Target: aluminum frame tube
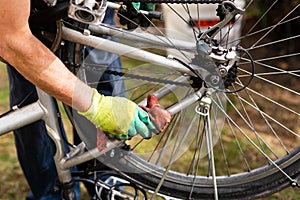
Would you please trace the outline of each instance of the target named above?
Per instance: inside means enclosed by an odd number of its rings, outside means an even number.
[[[148,33],[144,32],[132,31],[127,31],[119,28],[113,27],[109,27],[108,25],[102,24],[98,26],[92,25],[90,25],[88,29],[96,33],[113,36],[118,38],[125,39],[135,42],[142,42],[167,48],[172,48],[176,49],[192,51],[196,51],[196,44],[191,42],[184,41],[176,39],[169,38],[162,36],[155,35]]]
[[[4,134],[32,123],[42,119],[46,117],[48,113],[46,109],[41,103],[42,102],[38,101],[18,109],[0,118],[0,125],[1,123],[0,130],[0,136]]]
[[[191,94],[187,96],[177,103],[167,109],[171,115],[175,115],[175,114],[180,112],[192,104],[196,102],[202,98],[205,92],[205,89],[200,89],[199,91],[191,93]]]
[[[66,153],[60,126],[58,121],[57,114],[57,109],[54,100],[55,99],[37,87],[37,91],[39,98],[40,101],[47,110],[48,111],[48,115],[47,116],[44,120],[46,124],[46,127],[48,135],[50,136],[54,143],[56,147],[56,151],[54,156],[54,160],[56,167],[58,175],[59,181],[62,183],[68,183],[72,181],[72,178],[70,169],[64,169],[61,164],[61,160],[66,156]]]
[[[102,50],[119,55],[142,61],[147,62],[178,71],[179,72],[187,74],[194,76],[193,72],[192,72],[187,68],[180,63],[174,60],[142,50],[134,47],[116,42],[98,37],[90,35],[85,35],[82,33],[66,27],[62,27],[62,38],[71,42],[79,43],[83,45],[89,46],[94,48]]]

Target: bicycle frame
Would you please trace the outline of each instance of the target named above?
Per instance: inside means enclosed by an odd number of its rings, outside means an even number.
[[[101,155],[116,146],[120,142],[114,141],[108,141],[106,150],[99,152],[97,148],[85,152],[85,147],[83,143],[77,146],[74,150],[67,154],[65,150],[64,145],[63,139],[57,116],[57,110],[55,106],[55,100],[50,96],[38,88],[37,88],[39,99],[38,101],[28,105],[21,108],[17,108],[13,111],[6,115],[0,118],[0,136],[4,134],[27,125],[31,123],[35,122],[39,120],[45,120],[47,132],[54,142],[56,147],[56,153],[54,157],[59,179],[61,183],[68,183],[72,181],[72,175],[71,177],[70,167],[75,166],[79,164],[97,157]]]
[[[47,132],[54,142],[56,147],[56,152],[54,159],[56,166],[59,180],[62,184],[71,182],[72,178],[70,168],[79,164],[100,156],[116,146],[121,142],[112,140],[107,142],[107,149],[100,152],[97,148],[87,151],[83,142],[73,149],[70,153],[66,153],[62,134],[57,117],[57,110],[55,104],[55,100],[50,96],[38,88],[39,101],[21,108],[17,108],[10,113],[0,118],[0,136],[4,134],[32,123],[41,120],[45,120]],[[181,63],[173,59],[162,56],[121,43],[90,35],[88,31],[84,33],[62,26],[58,37],[71,42],[78,43],[115,54],[146,62],[177,71],[184,75],[195,76],[195,74]],[[162,36],[154,36],[151,34],[141,34],[136,31],[132,32],[103,25],[98,26],[90,25],[88,29],[94,32],[134,41],[138,41],[155,45],[160,46],[165,48],[174,46],[191,51],[196,51],[196,44],[189,42],[185,42],[174,39],[168,39]],[[196,102],[204,96],[206,89],[203,88],[182,99],[182,100],[168,109],[171,115],[174,115],[192,104]],[[168,94],[176,85],[166,85],[153,94],[160,98]],[[186,76],[181,76],[174,81],[181,82],[186,81]],[[146,105],[146,99],[139,104]]]
[[[44,92],[41,89],[37,88],[39,99],[38,101],[21,108],[16,108],[8,114],[0,118],[0,136],[4,134],[32,123],[41,120],[45,120],[47,132],[54,142],[56,147],[56,153],[54,157],[59,179],[61,183],[68,183],[72,181],[72,178],[70,168],[79,164],[100,156],[106,152],[117,146],[121,142],[114,140],[108,141],[107,145],[107,149],[100,152],[97,148],[87,151],[86,152],[84,143],[82,143],[69,153],[66,153],[63,139],[57,116],[57,110],[55,104],[55,99]],[[126,56],[137,59],[147,61],[151,63],[176,70],[186,74],[191,74],[190,71],[177,61],[166,58],[162,56],[135,48],[134,47],[94,36],[87,36],[77,31],[63,27],[62,30],[62,37],[67,40],[89,46],[123,56],[126,51]],[[200,90],[198,92],[186,97],[180,102],[174,105],[168,109],[172,116],[173,115],[181,111],[181,110],[202,98],[204,92]],[[168,94],[175,85],[167,85],[154,93],[159,98],[160,98]],[[183,82],[185,79],[184,75],[174,81]],[[165,43],[158,39],[157,38],[156,44],[166,45]],[[137,35],[132,35],[131,39],[142,38]],[[146,105],[146,99],[139,104]],[[186,47],[191,43],[185,43]]]
[[[142,61],[149,62],[149,63],[174,70],[186,75],[195,76],[193,72],[178,61],[159,55],[146,51],[121,43],[90,35],[86,35],[77,31],[64,27],[62,27],[62,38],[66,40],[95,48],[101,50]],[[148,35],[147,37],[143,36],[138,33],[129,32],[128,34],[121,34],[121,36],[118,35],[119,38],[126,38],[134,41],[138,40],[146,43],[150,43],[154,45],[169,46],[173,44],[179,42],[176,40],[172,41],[163,37],[156,37]],[[206,90],[201,90],[200,90],[190,95],[183,99],[179,102],[168,109],[172,116],[173,115],[179,112],[183,109],[196,102],[204,96]],[[162,88],[153,94],[159,98],[166,95],[171,91],[172,87],[176,87],[177,86],[167,85]],[[92,26],[91,29],[96,31],[101,34],[107,34],[113,36],[119,31],[109,31],[105,26],[101,26],[98,28]],[[181,47],[188,49],[196,49],[196,43],[184,42]],[[182,76],[174,81],[181,82],[186,79]],[[141,104],[145,105],[146,101],[141,102]],[[118,30],[124,32],[124,30]]]

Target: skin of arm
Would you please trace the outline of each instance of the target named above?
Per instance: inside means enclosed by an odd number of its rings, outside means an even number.
[[[13,66],[28,80],[52,96],[80,111],[86,111],[90,106],[93,93],[93,90],[82,82],[66,68],[62,62],[45,46],[36,38],[32,34],[29,27],[28,21],[30,10],[30,0],[12,0],[8,1],[0,0],[0,33],[1,37],[0,42],[0,57],[1,57]]]

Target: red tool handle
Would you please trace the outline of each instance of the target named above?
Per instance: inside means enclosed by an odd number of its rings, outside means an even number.
[[[157,130],[157,133],[159,133],[163,131],[167,126],[170,123],[171,117],[170,113],[166,110],[159,104],[158,99],[155,95],[148,95],[147,100],[147,106],[139,106],[142,108],[146,111],[148,112],[150,119],[155,126]]]

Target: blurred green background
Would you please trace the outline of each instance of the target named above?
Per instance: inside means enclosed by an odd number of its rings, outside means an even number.
[[[14,199],[18,200],[21,199],[25,199],[26,194],[29,192],[29,189],[18,162],[17,156],[14,144],[14,138],[12,133],[10,133],[0,137],[0,200],[7,200]],[[0,114],[1,114],[9,109],[9,94],[8,87],[9,87],[6,69],[5,65],[2,63],[0,63]],[[286,189],[269,197],[261,198],[261,200],[295,200],[300,199],[300,190],[290,187]],[[86,192],[81,185],[82,191],[82,195],[81,199],[88,199]],[[68,132],[69,127],[67,122],[66,128]],[[63,120],[66,122],[66,119]]]
[[[13,135],[14,134],[10,133],[5,135],[0,138],[0,199],[24,199],[29,190],[21,169],[19,165],[15,148]],[[0,62],[0,114],[9,110],[9,102],[8,81],[7,77],[6,68],[4,64]],[[295,200],[300,199],[300,190],[290,187],[269,197],[263,198],[261,200]],[[263,1],[265,0],[255,0],[256,9],[252,9],[252,12],[248,14],[253,17],[259,16],[261,13],[260,7],[263,7],[264,3],[271,0]],[[294,3],[299,1],[297,0],[292,1],[279,1],[282,5],[282,9],[288,9],[288,4],[292,5]],[[82,199],[87,199],[87,196],[84,191],[83,194]],[[276,20],[275,18],[267,20]],[[279,11],[273,11],[276,12],[281,12]]]

